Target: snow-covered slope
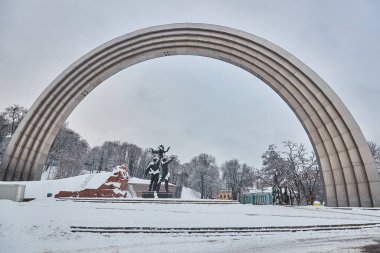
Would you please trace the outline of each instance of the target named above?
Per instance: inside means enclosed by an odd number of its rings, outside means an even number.
[[[181,198],[184,199],[190,199],[188,200],[195,199],[199,199],[201,198],[201,194],[198,192],[190,188],[184,187],[183,186],[182,191]]]
[[[100,172],[102,173],[89,174],[81,175],[73,177],[63,179],[53,180],[29,181],[7,182],[1,182],[1,184],[24,184],[26,185],[24,198],[33,198],[42,199],[47,198],[47,193],[52,193],[53,196],[60,191],[79,191],[85,189],[96,189],[104,183],[111,176],[113,172]],[[189,188],[184,187],[182,191],[182,198],[187,199],[200,199],[200,193],[197,192]],[[137,178],[135,177],[130,177],[128,184],[149,184],[151,180]]]
[[[2,182],[0,183],[4,184],[26,184],[25,193],[25,198],[38,198],[36,199],[46,198],[48,193],[56,194],[60,191],[78,191],[87,188],[92,189],[96,189],[108,179],[112,174],[112,172],[102,172],[104,173],[90,174],[82,175],[63,179],[53,180],[32,181]]]

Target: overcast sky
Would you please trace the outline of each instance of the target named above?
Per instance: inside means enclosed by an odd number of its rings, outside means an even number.
[[[86,53],[105,42],[138,29],[163,24],[188,22],[224,25],[258,35],[282,47],[293,54],[313,69],[327,82],[343,101],[358,122],[367,139],[380,143],[380,98],[380,1],[310,1],[267,1],[230,1],[177,1],[99,1],[93,0],[51,1],[29,1],[0,0],[0,111],[13,103],[30,107],[43,90],[68,66]],[[262,164],[260,157],[269,144],[278,144],[286,140],[304,143],[310,147],[310,143],[299,121],[281,98],[266,85],[250,74],[232,65],[212,59],[193,56],[171,56],[141,63],[120,72],[97,87],[74,111],[68,119],[70,127],[81,134],[91,146],[100,145],[106,140],[122,140],[144,147],[155,147],[161,144],[172,146],[172,153],[177,154],[182,162],[187,162],[194,156],[203,152],[213,154],[219,164],[233,157],[258,167]]]

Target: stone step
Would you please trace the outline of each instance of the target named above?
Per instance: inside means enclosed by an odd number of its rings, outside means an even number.
[[[144,191],[142,194],[142,198],[154,198],[156,197],[160,199],[165,198],[165,199],[170,198],[174,198],[174,193],[170,192],[166,193],[168,192],[160,192],[156,193],[152,191]]]
[[[155,234],[159,233],[172,234],[177,234],[181,233],[190,234],[222,233],[265,233],[298,232],[321,231],[348,230],[356,230],[366,228],[380,227],[380,223],[368,223],[366,224],[348,224],[326,225],[300,226],[286,226],[264,227],[99,227],[77,226],[70,226],[72,232],[99,233],[150,233]]]
[[[133,189],[137,196],[137,197],[141,198],[143,193],[143,192],[148,191],[149,187],[149,184],[138,184],[128,183],[133,186]],[[169,192],[171,192],[175,193],[176,191],[176,186],[174,185],[169,185]],[[164,183],[162,183],[160,188],[160,192],[164,192],[165,191],[165,187]]]

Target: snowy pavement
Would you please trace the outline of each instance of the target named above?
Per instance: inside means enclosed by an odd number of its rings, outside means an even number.
[[[0,200],[0,252],[47,252],[51,253],[66,252],[147,252],[151,251],[158,252],[310,252],[361,252],[360,248],[366,245],[379,244],[380,238],[380,226],[355,230],[291,232],[273,233],[260,233],[196,234],[116,234],[76,233],[71,232],[70,226],[127,227],[155,227],[159,228],[174,227],[178,228],[191,227],[254,227],[353,224],[380,223],[380,210],[374,209],[367,210],[358,208],[338,209],[322,207],[288,207],[272,206],[236,205],[158,204],[136,203],[94,203],[63,201],[57,201],[51,198],[46,198],[22,203]]]

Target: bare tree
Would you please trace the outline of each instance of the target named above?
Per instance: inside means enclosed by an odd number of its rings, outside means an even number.
[[[283,152],[287,161],[287,166],[283,172],[287,175],[287,183],[289,188],[295,195],[298,204],[301,204],[302,197],[306,203],[311,205],[314,201],[317,195],[320,199],[320,201],[323,197],[322,190],[322,185],[320,175],[320,169],[317,165],[317,161],[315,153],[313,151],[310,155],[303,144],[297,144],[287,141],[283,143],[287,150],[288,151]]]
[[[190,187],[190,182],[189,178],[192,171],[192,165],[189,163],[184,163],[182,166],[180,174],[181,179],[180,180],[181,186]]]
[[[178,180],[178,178],[182,168],[182,166],[179,159],[178,160],[178,156],[174,155],[173,154],[174,159],[170,164],[169,169],[171,181],[174,184],[176,184]]]
[[[27,110],[25,107],[18,105],[12,105],[14,106],[7,107],[4,112],[0,113],[0,164],[2,160],[2,159],[11,137],[13,135],[21,121],[27,112]]]
[[[6,119],[3,112],[0,115],[0,165],[7,146],[9,142],[10,138],[8,135],[9,135],[9,123]]]
[[[283,180],[284,173],[278,173],[282,171],[286,165],[286,162],[284,158],[282,158],[280,153],[277,149],[277,147],[273,144],[268,147],[269,148],[265,152],[261,157],[263,160],[262,164],[263,166],[261,170],[259,175],[258,175],[260,180],[261,178],[262,184],[261,182],[262,187],[269,187],[273,186],[274,182],[274,175],[277,173],[281,177],[277,179],[281,181]]]
[[[129,174],[132,176],[136,176],[138,174],[139,162],[141,156],[143,152],[143,150],[139,147],[133,144],[124,143],[126,152],[125,153],[125,162],[127,165],[129,170]]]
[[[209,168],[207,172],[207,176],[205,178],[204,197],[208,199],[215,198],[220,188],[220,182],[219,173],[220,175],[219,169],[217,166],[213,166]]]
[[[253,186],[254,182],[254,169],[246,164],[241,165],[237,159],[233,159],[225,162],[221,167],[223,175],[222,177],[226,184],[227,189],[230,189],[232,193],[232,199],[236,200],[240,199],[241,195],[244,190]]]
[[[87,159],[89,151],[89,146],[87,142],[81,138],[79,134],[72,130],[65,124],[60,130],[51,148],[47,161],[45,168],[46,170],[53,166],[57,167],[56,173],[54,176],[55,179],[70,177],[78,175],[85,167],[86,157]]]
[[[320,170],[317,164],[316,154],[313,151],[310,156],[308,158],[305,163],[302,164],[303,168],[302,172],[301,173],[301,179],[303,187],[303,191],[306,199],[307,204],[313,204],[313,203],[318,195],[319,196],[321,200],[323,194],[322,191],[321,177]]]
[[[270,145],[267,151],[262,155],[263,161],[263,167],[259,173],[259,182],[265,186],[271,186],[276,185],[280,190],[280,204],[282,204],[284,197],[283,189],[288,189],[295,198],[298,205],[302,203],[312,204],[317,196],[321,201],[323,198],[323,192],[320,174],[320,169],[317,164],[316,156],[313,152],[309,154],[304,145],[294,143],[290,141],[283,142],[286,151],[282,152],[278,151],[275,145]]]
[[[92,148],[88,154],[85,161],[86,169],[92,173],[98,169],[100,164],[100,160],[102,155],[102,152],[101,147],[95,146],[97,147]]]
[[[25,107],[18,105],[12,105],[14,106],[7,107],[5,110],[4,116],[7,121],[8,119],[9,125],[9,131],[11,135],[13,135],[21,121],[26,114],[27,113],[27,109]]]
[[[304,157],[305,149],[303,145],[299,146],[295,143],[288,141],[282,143],[288,151],[282,152],[285,156],[286,164],[285,162],[285,167],[282,168],[281,172],[284,176],[286,180],[285,179],[284,185],[287,185],[292,194],[294,195],[298,205],[300,205],[301,201],[302,193],[304,192],[304,188],[301,176],[301,172],[300,163],[304,163]]]
[[[9,126],[7,119],[6,121],[5,113],[0,113],[0,143],[2,142],[9,133],[8,128],[8,124]]]
[[[50,150],[44,169],[46,171],[48,171],[49,175],[48,173],[47,179],[50,179],[51,173],[51,167],[57,167],[60,163],[60,161],[64,158],[67,138],[67,131],[69,131],[67,123],[65,123],[61,128],[54,141]],[[54,176],[56,175],[51,175]]]
[[[101,162],[102,160],[102,166],[101,170],[111,171],[115,166],[119,165],[118,162],[119,158],[118,157],[120,154],[120,145],[121,145],[119,141],[107,141],[101,146],[103,152],[102,153]]]
[[[216,192],[212,189],[218,184],[213,183],[219,179],[219,172],[216,165],[216,161],[214,157],[210,155],[202,153],[191,160],[187,167],[189,178],[188,177],[190,187],[200,192],[202,199],[207,198],[211,198],[213,193]]]
[[[152,160],[153,158],[153,154],[149,151],[151,150],[147,148],[147,149],[142,150],[138,163],[138,167],[133,176],[136,177],[143,178],[144,176],[145,169],[147,168],[149,164]]]
[[[368,143],[371,153],[373,156],[375,161],[376,167],[380,175],[380,146],[375,143],[376,142],[369,141]]]

